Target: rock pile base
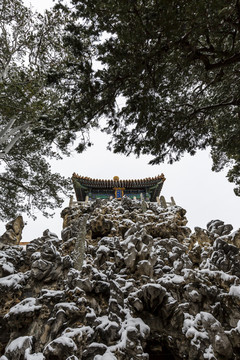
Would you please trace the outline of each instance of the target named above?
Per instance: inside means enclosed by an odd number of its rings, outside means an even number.
[[[201,360],[205,359],[228,360],[240,359],[240,231],[231,233],[232,227],[217,220],[210,222],[206,229],[196,228],[193,234],[186,224],[185,210],[177,206],[162,208],[154,203],[143,203],[124,198],[122,202],[101,200],[63,210],[64,226],[61,239],[46,229],[42,237],[34,240],[25,248],[15,245],[3,244],[0,253],[0,360],[120,360],[175,359]],[[81,245],[85,236],[85,246]]]

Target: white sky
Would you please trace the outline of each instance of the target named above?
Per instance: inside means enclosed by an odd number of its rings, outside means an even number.
[[[168,202],[171,196],[173,196],[177,204],[187,210],[188,225],[192,228],[196,226],[205,227],[210,220],[219,219],[225,222],[233,225],[235,229],[239,228],[240,198],[235,196],[233,192],[233,185],[229,183],[225,177],[226,173],[213,173],[211,170],[211,161],[209,153],[205,151],[200,152],[194,157],[187,155],[180,161],[172,165],[165,164],[152,166],[147,164],[152,158],[148,156],[143,156],[137,159],[133,156],[128,157],[114,154],[106,150],[106,146],[109,138],[108,136],[99,132],[93,132],[92,139],[95,145],[82,154],[74,154],[69,158],[62,161],[52,161],[52,170],[70,178],[74,171],[80,175],[96,178],[103,178],[110,179],[116,175],[123,179],[152,177],[164,173],[166,180],[162,192]],[[53,219],[46,219],[40,214],[36,214],[38,217],[37,221],[27,220],[27,225],[24,230],[22,241],[29,241],[36,237],[40,237],[45,229],[49,229],[60,236],[62,221],[60,217],[60,213],[62,209],[57,209],[56,214]],[[49,0],[24,0],[26,6],[30,3],[39,11],[45,7],[50,7],[53,2]],[[4,228],[2,224],[0,230],[0,234],[4,233]],[[67,199],[63,208],[69,204]]]

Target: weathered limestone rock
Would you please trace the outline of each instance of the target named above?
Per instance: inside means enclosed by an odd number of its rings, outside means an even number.
[[[77,349],[76,343],[70,338],[66,338],[66,337],[63,338],[59,337],[54,340],[47,345],[43,352],[43,354],[46,360],[57,359],[61,360],[62,359],[66,359],[75,353]]]
[[[160,199],[160,203],[163,208],[167,208],[167,204],[164,196],[161,196]]]
[[[208,231],[218,235],[219,236],[227,235],[230,234],[233,229],[232,225],[228,224],[224,224],[224,222],[219,220],[211,220],[207,225],[207,229]]]
[[[163,300],[165,297],[167,292],[165,288],[158,284],[148,284],[143,286],[141,290],[136,294],[139,299],[141,300],[143,304],[143,308],[151,313],[155,313],[159,311],[162,304]]]
[[[195,228],[193,235],[186,225],[185,210],[174,204],[163,207],[155,203],[148,203],[124,198],[121,202],[114,200],[82,203],[63,210],[64,224],[61,240],[47,229],[41,238],[35,239],[25,247],[5,245],[0,253],[0,360],[58,360],[129,360],[136,359],[143,360],[158,358],[196,360],[240,360],[240,253],[239,248],[240,230],[231,233],[232,227],[218,220],[210,222],[206,229]],[[8,230],[18,231],[20,227],[12,224]]]
[[[33,337],[31,336],[22,336],[13,340],[8,346],[6,350],[6,358],[8,358],[12,360],[18,360],[24,357],[25,354],[29,353],[32,349],[33,341]]]
[[[110,220],[106,219],[104,215],[100,214],[97,217],[90,221],[90,227],[92,235],[93,236],[91,237],[95,239],[99,237],[100,238],[104,236],[106,236],[110,234],[112,226],[112,222]]]
[[[22,216],[20,215],[15,219],[6,224],[6,226],[5,226],[7,231],[0,237],[0,249],[5,245],[18,245],[20,242],[22,238],[22,231],[24,227],[24,224]]]
[[[232,237],[232,243],[239,248],[240,248],[240,229],[234,233]]]

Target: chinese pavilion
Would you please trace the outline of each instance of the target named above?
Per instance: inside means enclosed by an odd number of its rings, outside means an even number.
[[[103,199],[111,199],[115,198],[120,200],[125,195],[133,199],[143,199],[147,201],[155,202],[159,196],[165,179],[164,175],[162,174],[153,178],[149,178],[133,180],[121,180],[116,176],[111,180],[92,179],[92,178],[80,176],[75,173],[72,176],[75,193],[76,193],[77,201],[83,201],[87,198],[90,200],[94,200],[98,198]]]

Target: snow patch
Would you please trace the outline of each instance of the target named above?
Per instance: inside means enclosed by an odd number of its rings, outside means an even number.
[[[44,353],[36,353],[32,354],[30,353],[30,349],[27,349],[25,352],[25,356],[24,360],[45,360],[45,358],[43,354]]]
[[[26,341],[29,340],[29,343],[32,344],[32,336],[21,336],[23,337],[19,337],[14,340],[7,346],[6,351],[12,353],[13,351],[20,350],[23,346]]]
[[[65,347],[70,348],[74,351],[78,350],[77,349],[77,347],[74,341],[69,337],[63,335],[55,339],[47,345],[45,349],[47,349],[51,351],[54,351],[54,349],[53,345],[56,344],[60,344],[64,346]]]
[[[14,264],[7,262],[9,263],[4,263],[2,264],[2,268],[4,271],[10,273],[8,274],[13,274],[15,270],[14,266],[12,265]]]
[[[8,288],[18,289],[22,286],[19,284],[25,280],[25,274],[24,274],[20,272],[17,274],[10,275],[0,279],[0,286]]]
[[[89,337],[94,334],[94,330],[89,326],[84,326],[80,328],[67,328],[63,331],[62,335],[66,335],[64,336],[71,338],[76,336],[80,336],[81,337],[85,334]]]
[[[38,310],[41,308],[41,305],[35,305],[36,303],[36,299],[34,298],[26,298],[18,304],[12,307],[8,313],[8,314],[5,315],[5,318],[9,317],[9,315],[17,315],[21,313],[35,312],[33,311]]]
[[[200,346],[201,340],[209,338],[207,333],[204,328],[199,328],[201,327],[197,325],[201,322],[201,314],[207,319],[207,314],[209,313],[202,313],[197,314],[195,318],[191,315],[187,313],[184,314],[185,319],[183,323],[182,333],[185,334],[186,338],[191,339],[191,344],[197,348],[198,349],[200,349]]]
[[[105,354],[101,356],[102,355],[96,355],[94,358],[94,360],[117,360],[117,358],[110,352],[106,352]]]
[[[110,249],[104,245],[100,245],[97,251],[97,253],[109,253]]]
[[[240,285],[237,286],[233,285],[232,285],[229,290],[229,295],[235,296],[236,297],[240,299]]]
[[[79,311],[78,306],[77,308],[76,303],[72,302],[68,303],[69,302],[62,302],[55,305],[55,307],[56,309],[60,309],[72,311],[72,312]]]
[[[212,345],[209,346],[209,347],[205,349],[205,351],[203,355],[204,359],[213,359],[215,358]]]

